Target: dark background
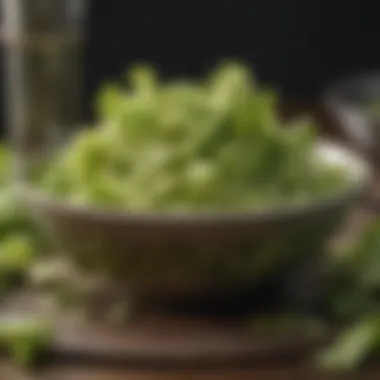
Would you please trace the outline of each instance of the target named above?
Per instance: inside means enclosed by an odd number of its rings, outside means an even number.
[[[235,0],[151,1],[95,0],[92,4],[89,23],[90,39],[87,54],[87,92],[91,92],[99,79],[120,74],[126,64],[139,60],[154,61],[166,74],[198,74],[212,65],[218,58],[236,56],[248,60],[254,67],[260,79],[279,86],[288,96],[307,99],[315,97],[321,88],[338,77],[374,69],[380,66],[380,34],[379,11],[375,1],[291,0]]]
[[[220,57],[240,57],[251,63],[260,79],[278,87],[289,98],[313,100],[324,86],[338,78],[380,67],[380,33],[379,12],[375,1],[291,0],[194,0],[190,1],[118,0],[92,0],[89,13],[88,28],[88,41],[85,54],[85,104],[88,112],[91,108],[91,99],[98,83],[106,78],[119,76],[126,65],[138,61],[154,62],[166,75],[197,75],[211,67]]]

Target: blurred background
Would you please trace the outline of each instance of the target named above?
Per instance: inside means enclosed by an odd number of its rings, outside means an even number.
[[[98,83],[108,77],[115,78],[122,73],[126,62],[146,61],[153,62],[167,75],[197,75],[213,65],[218,59],[229,56],[243,58],[252,64],[260,80],[276,85],[290,100],[312,102],[324,86],[339,78],[373,70],[380,66],[380,51],[377,47],[380,31],[376,2],[352,0],[343,1],[259,0],[250,2],[238,0],[202,1],[181,2],[170,0],[156,2],[143,0],[133,2],[92,0],[90,4],[88,26],[88,41],[85,47],[85,113],[91,115],[91,100]],[[1,107],[1,120],[4,120],[4,111]],[[4,121],[0,128],[4,130]]]

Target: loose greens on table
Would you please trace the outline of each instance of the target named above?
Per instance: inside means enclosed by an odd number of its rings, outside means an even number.
[[[348,246],[339,260],[331,265],[331,283],[325,296],[331,318],[339,325],[346,326],[336,337],[333,343],[318,356],[318,365],[324,369],[333,370],[352,370],[356,369],[371,356],[380,354],[380,225],[378,221],[366,227],[357,242]]]
[[[317,161],[314,155],[317,142],[317,131],[311,123],[301,120],[291,122],[285,127],[278,115],[276,94],[258,86],[248,68],[237,63],[226,63],[221,65],[203,81],[185,80],[162,81],[151,67],[139,66],[128,72],[128,85],[107,85],[101,89],[96,105],[98,119],[94,126],[77,133],[42,174],[41,185],[48,193],[65,201],[87,205],[95,205],[141,211],[238,210],[283,204],[307,202],[314,198],[339,192],[347,184],[347,176],[340,168]]]
[[[15,191],[12,179],[11,151],[5,146],[0,146],[0,301],[20,282],[27,281],[29,268],[40,258],[45,247],[42,237],[15,196]],[[0,321],[0,348],[7,348],[12,357],[18,364],[27,365],[32,364],[37,354],[49,344],[51,337],[51,330],[47,322],[38,318],[31,318],[27,317],[19,318],[13,316],[7,317],[1,316]]]
[[[33,365],[40,352],[44,350],[51,342],[53,333],[49,322],[40,318],[13,316],[8,316],[10,317],[0,319],[0,345],[7,348],[15,362],[20,365]]]
[[[17,199],[12,179],[11,152],[6,146],[0,146],[0,295],[7,290],[14,280],[23,277],[26,271],[43,249],[43,240],[36,227],[31,221],[23,207]]]

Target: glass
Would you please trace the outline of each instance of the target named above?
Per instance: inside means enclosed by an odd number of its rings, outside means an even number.
[[[16,151],[18,173],[24,174],[29,166],[53,150],[62,140],[70,129],[79,122],[81,106],[82,55],[87,0],[1,0],[3,22],[2,33],[6,62],[6,97],[8,101],[8,132]]]

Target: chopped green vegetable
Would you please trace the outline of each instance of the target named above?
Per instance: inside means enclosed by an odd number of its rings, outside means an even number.
[[[33,363],[39,353],[43,350],[48,347],[52,340],[52,330],[50,324],[44,320],[33,318],[22,318],[13,316],[8,318],[4,318],[0,320],[0,345],[8,349],[16,363],[22,365],[29,365]]]
[[[24,277],[27,273],[28,269],[35,259],[35,247],[33,242],[28,235],[17,234],[13,234],[4,238],[0,243],[0,289],[1,293],[7,292],[12,283],[14,278]]]
[[[336,323],[346,324],[352,325],[335,339],[331,346],[326,348],[318,358],[318,365],[324,369],[337,370],[354,370],[380,348],[380,302],[378,297],[380,288],[380,224],[376,221],[364,228],[360,237],[355,244],[345,248],[344,255],[340,255],[338,262],[334,260],[331,276],[333,281],[328,293],[330,308]]]
[[[342,333],[330,347],[322,353],[318,359],[318,364],[322,369],[333,370],[356,370],[368,356],[375,346],[379,346],[380,332],[380,323],[379,316],[368,316],[357,322],[350,328]]]
[[[85,130],[75,135],[72,141],[43,172],[40,184],[49,193],[66,201],[88,205],[99,205],[112,208],[145,211],[172,210],[176,211],[219,210],[236,210],[288,203],[305,203],[314,198],[332,194],[347,186],[348,176],[341,168],[321,163],[313,157],[317,142],[317,134],[313,125],[306,121],[294,121],[285,128],[277,113],[277,99],[274,93],[258,87],[248,67],[234,62],[221,64],[205,81],[192,81],[178,80],[163,82],[152,68],[144,66],[134,68],[126,75],[130,86],[118,85],[108,85],[101,89],[96,105],[99,119],[94,128]]]
[[[33,262],[35,258],[35,249],[33,240],[28,235],[22,234],[13,234],[1,240],[0,247],[0,272],[5,271],[7,272],[12,271],[22,271],[28,269]]]
[[[30,265],[44,248],[44,240],[35,225],[31,221],[21,203],[18,201],[12,179],[12,162],[10,150],[6,146],[0,145],[0,290],[2,295],[10,289],[14,283],[16,279],[23,278]]]

